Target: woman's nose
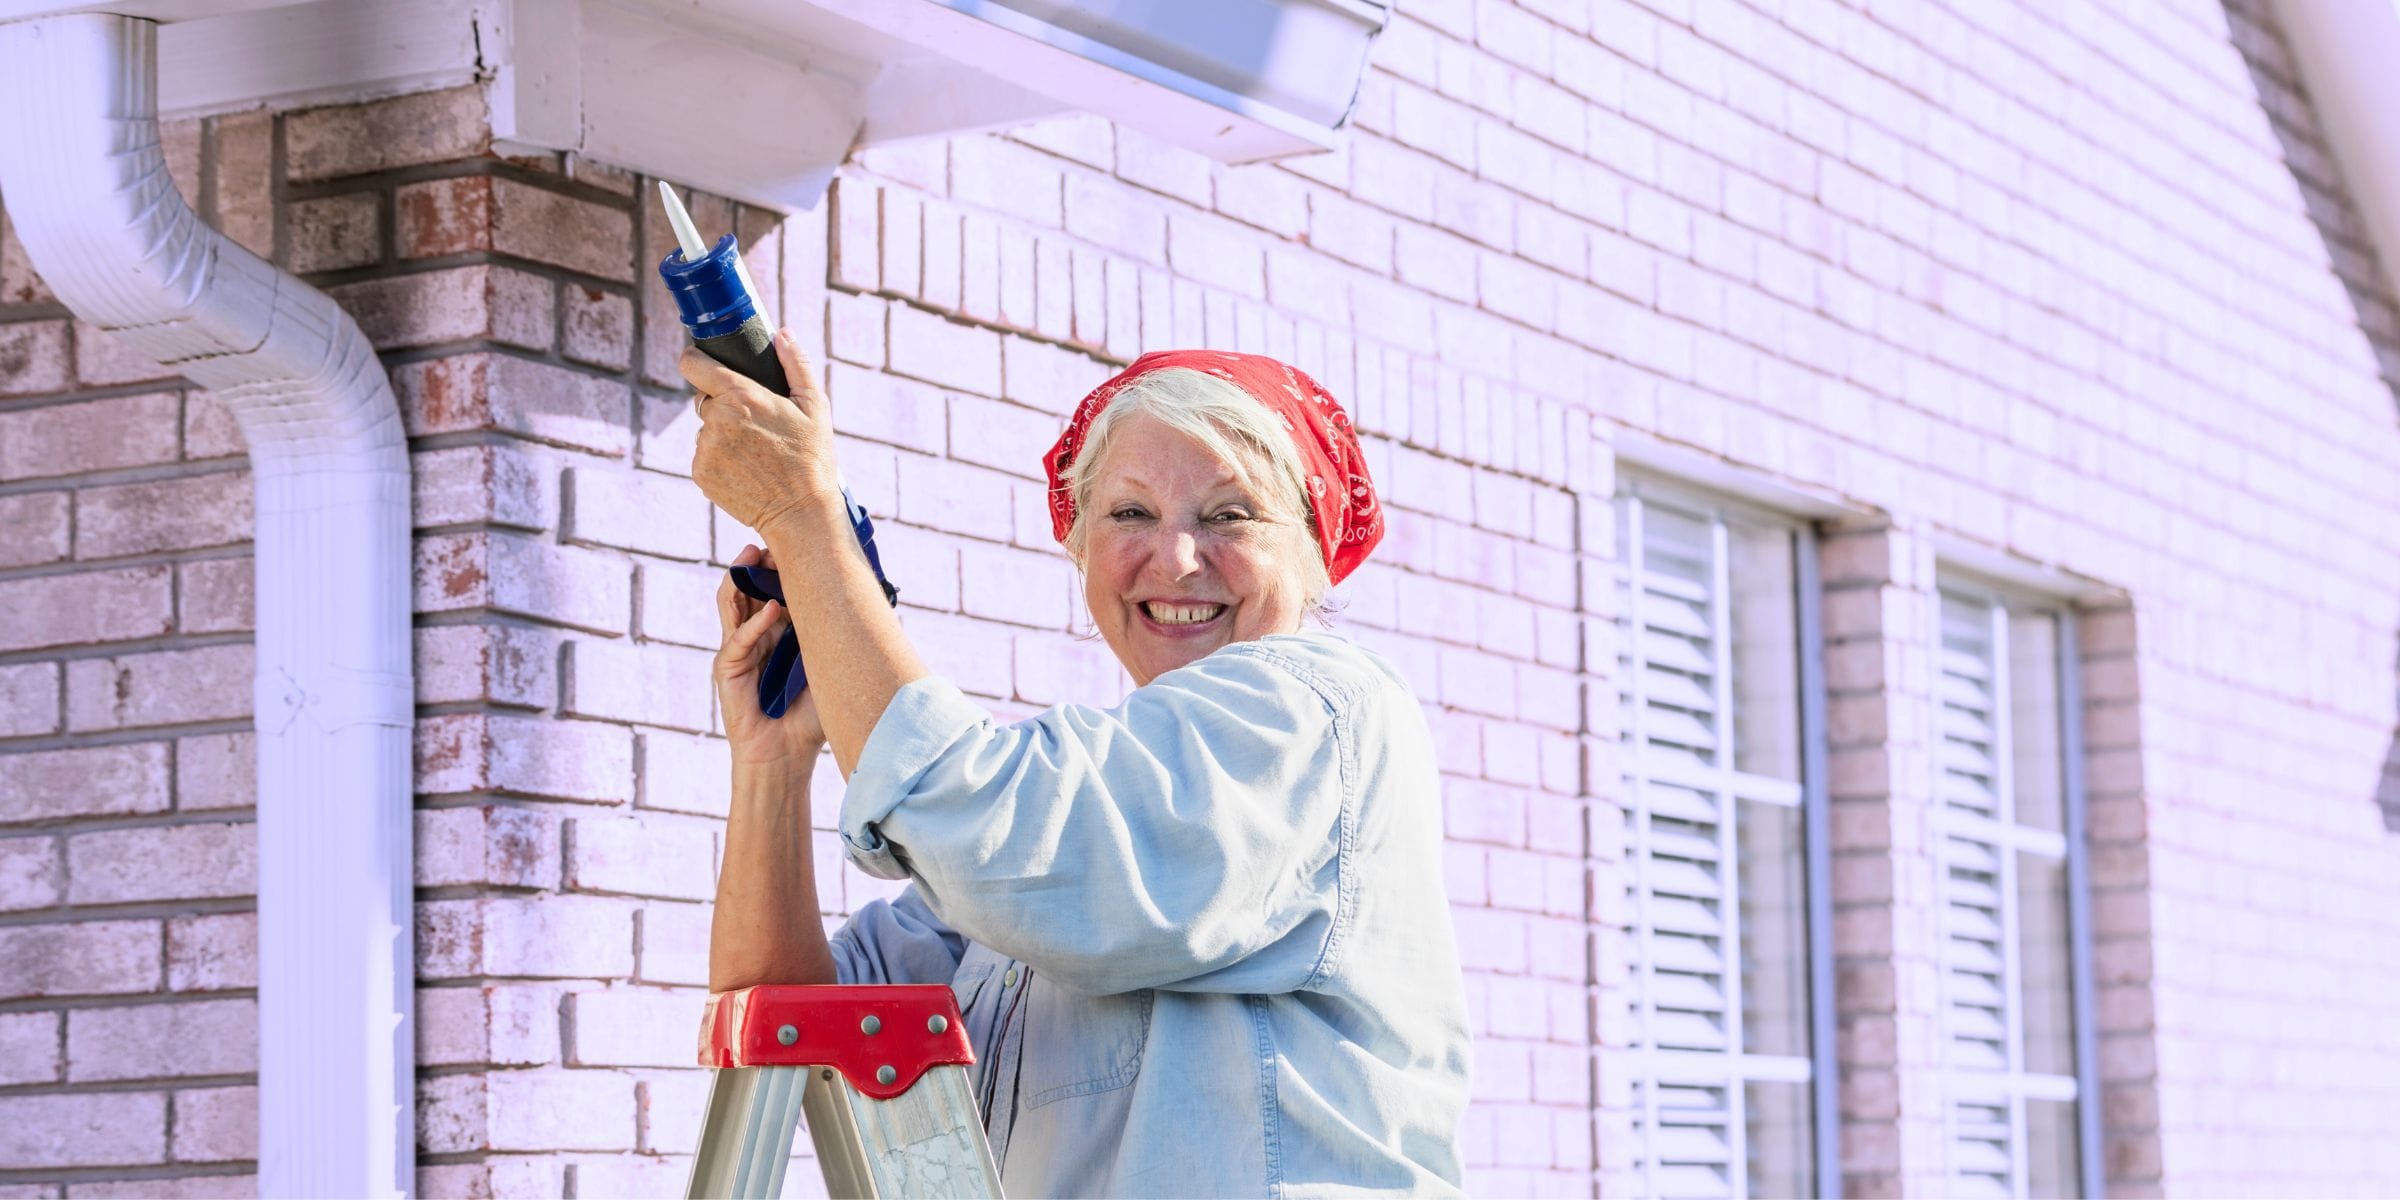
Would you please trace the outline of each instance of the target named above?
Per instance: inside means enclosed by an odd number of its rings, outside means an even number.
[[[1198,539],[1195,532],[1187,529],[1179,529],[1168,533],[1167,561],[1179,579],[1198,573],[1201,568]]]

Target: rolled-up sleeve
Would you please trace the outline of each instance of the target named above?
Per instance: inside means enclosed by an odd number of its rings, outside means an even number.
[[[1301,660],[1254,642],[1230,647],[1136,689],[1118,708],[1059,706],[1016,725],[1000,726],[948,682],[932,677],[904,687],[877,724],[849,782],[840,825],[853,857],[864,870],[887,877],[913,876],[934,914],[967,937],[1032,965],[1067,987],[1098,994],[1153,988],[1232,992],[1280,992],[1306,987],[1325,963],[1344,914],[1342,854],[1350,827],[1356,769],[1348,709],[1355,689]]]
[[[950,984],[965,950],[964,937],[933,915],[916,888],[910,887],[894,900],[874,900],[854,913],[828,941],[836,964],[836,982],[843,984]]]

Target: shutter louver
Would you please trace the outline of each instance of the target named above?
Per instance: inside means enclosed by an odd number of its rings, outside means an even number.
[[[1646,972],[1644,1050],[1727,1054],[1734,1050],[1728,954],[1726,796],[1656,777],[1723,768],[1720,675],[1723,661],[1717,530],[1710,519],[1646,504],[1629,535],[1639,538],[1638,585],[1627,579],[1628,614],[1636,624],[1619,665],[1634,736],[1632,759],[1649,767],[1635,807],[1628,812],[1628,840],[1636,855],[1633,887],[1643,926],[1635,934]],[[1704,1198],[1737,1195],[1728,1087],[1664,1082],[1653,1078],[1642,1085],[1645,1115],[1655,1106],[1655,1127],[1642,1129],[1651,1186],[1661,1196]]]
[[[1952,1066],[2005,1071],[2009,1067],[2007,1023],[2011,993],[2007,972],[2005,896],[2002,884],[2002,852],[1996,844],[1961,835],[1955,828],[1940,841],[1940,870],[1948,1042]],[[1938,745],[1939,799],[1947,809],[1996,818],[2001,812],[1996,655],[1991,607],[1945,593],[1941,599]]]
[[[2011,946],[2014,896],[2006,846],[1996,838],[2011,819],[2004,712],[2008,703],[1997,605],[1944,591],[1940,598],[1936,725],[1937,876],[1942,942],[1943,1026],[1947,1068],[1957,1078],[2006,1079],[2013,1070],[2017,995]],[[1948,1185],[1958,1196],[2008,1198],[2019,1195],[2016,1102],[2004,1095],[1953,1097],[1949,1102]]]
[[[1662,499],[1646,486],[1621,497],[1617,674],[1626,778],[1624,825],[1634,979],[1632,1160],[1641,1194],[1704,1200],[1790,1194],[1804,1156],[1788,1148],[1809,1127],[1786,1100],[1754,1110],[1751,1090],[1806,1082],[1812,1064],[1792,1051],[1807,1038],[1791,1030],[1793,1004],[1753,993],[1745,977],[1756,961],[1806,950],[1785,923],[1792,908],[1772,886],[1753,896],[1755,845],[1742,839],[1739,824],[1763,807],[1770,831],[1802,804],[1796,768],[1783,774],[1800,723],[1790,665],[1797,652],[1793,531],[1777,522],[1730,518],[1712,501],[1686,496]]]

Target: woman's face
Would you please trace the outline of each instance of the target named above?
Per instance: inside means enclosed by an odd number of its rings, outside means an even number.
[[[1298,630],[1305,608],[1303,556],[1319,553],[1300,514],[1283,511],[1200,443],[1148,415],[1137,415],[1116,427],[1095,470],[1086,508],[1083,550],[1086,600],[1099,631],[1139,686],[1229,644]]]

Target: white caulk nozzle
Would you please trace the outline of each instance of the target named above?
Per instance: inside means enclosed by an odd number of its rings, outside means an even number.
[[[696,263],[709,252],[709,247],[701,238],[688,213],[669,182],[661,180],[658,184],[666,214],[679,243],[685,262]]]

